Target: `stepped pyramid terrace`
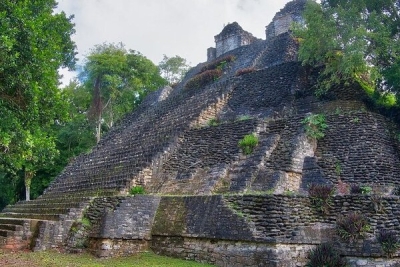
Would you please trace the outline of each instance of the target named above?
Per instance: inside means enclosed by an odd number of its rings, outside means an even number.
[[[323,242],[333,242],[352,266],[393,266],[400,261],[400,250],[387,258],[375,236],[383,228],[400,235],[400,141],[395,135],[400,132],[400,126],[372,108],[363,89],[356,85],[336,87],[323,98],[316,98],[314,91],[318,69],[305,68],[298,60],[298,42],[289,34],[291,22],[300,22],[306,0],[295,0],[286,4],[267,26],[265,40],[255,38],[237,23],[228,24],[215,38],[216,47],[207,49],[208,61],[193,67],[181,82],[173,88],[167,86],[149,94],[139,106],[111,131],[88,153],[75,158],[38,198],[32,201],[22,201],[6,207],[0,214],[0,247],[7,249],[23,249],[42,250],[62,247],[73,253],[85,249],[100,257],[110,257],[134,254],[142,251],[151,250],[159,254],[210,263],[219,266],[256,266],[293,267],[306,265],[308,252]],[[331,185],[335,187],[345,184],[373,190],[370,194],[336,194],[331,197],[329,205],[318,208],[309,193],[310,186]],[[364,237],[351,242],[344,242],[336,233],[337,224],[344,217],[355,213],[364,215],[369,224]],[[324,114],[327,126],[322,139],[312,138],[306,133],[304,120],[313,114]],[[238,144],[248,135],[256,136],[257,144],[250,153],[245,153]],[[144,187],[145,195],[130,195],[129,190],[136,186]]]

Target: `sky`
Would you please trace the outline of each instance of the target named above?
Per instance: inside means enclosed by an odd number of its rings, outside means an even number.
[[[157,65],[163,58],[164,54],[169,57],[178,55],[186,59],[192,67],[207,60],[207,48],[215,47],[214,36],[220,33],[225,25],[237,21],[243,29],[251,33],[258,38],[265,39],[265,28],[272,20],[274,16],[289,0],[58,0],[58,7],[56,12],[64,11],[68,15],[75,15],[73,20],[76,32],[72,37],[77,46],[79,64],[81,64],[84,58],[96,44],[122,42],[126,48],[135,50],[143,54]],[[65,84],[77,74],[61,70],[64,77],[61,81]]]

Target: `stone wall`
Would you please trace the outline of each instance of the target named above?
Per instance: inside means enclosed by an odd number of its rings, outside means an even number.
[[[215,36],[216,50],[216,58],[223,54],[227,52],[235,49],[241,46],[248,45],[252,43],[257,40],[250,32],[244,31],[241,27],[236,21],[232,23],[225,26],[221,33]]]
[[[130,197],[122,199],[118,198],[114,201],[120,203],[101,220],[99,233],[91,235],[91,249],[96,255],[105,257],[119,255],[126,255],[149,249],[160,254],[216,264],[218,266],[266,266],[287,267],[304,266],[308,252],[319,243],[329,241],[335,241],[343,256],[348,257],[352,266],[388,266],[400,258],[400,253],[396,253],[393,259],[387,259],[375,237],[379,229],[389,229],[400,235],[400,198],[396,196],[381,197],[381,209],[375,209],[374,201],[371,195],[355,195],[335,196],[327,214],[322,214],[311,203],[309,197],[289,195],[235,195],[227,196],[216,195],[212,196],[169,197],[147,196]],[[338,216],[346,214],[352,211],[358,211],[367,218],[370,229],[365,238],[352,243],[337,238],[335,227]],[[101,202],[93,205],[98,209]]]
[[[160,199],[161,198],[154,196],[138,195],[127,197],[101,198],[94,202],[88,210],[85,216],[90,219],[92,225],[89,236],[90,237],[89,248],[96,255],[100,257],[106,257],[124,255],[130,255],[149,248],[149,240],[151,240],[151,230],[153,221]]]
[[[288,2],[283,9],[282,9],[274,16],[273,20],[266,28],[266,38],[267,40],[283,33],[287,33],[290,29],[293,22],[302,22],[302,13],[305,7],[306,0],[293,0],[295,1]]]

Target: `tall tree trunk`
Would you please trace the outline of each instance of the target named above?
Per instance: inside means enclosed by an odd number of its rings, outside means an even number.
[[[102,116],[101,111],[98,117],[96,129],[96,141],[98,144],[101,138],[101,128]]]
[[[91,118],[96,124],[95,129],[96,127],[96,138],[97,144],[100,140],[101,136],[102,113],[102,108],[103,110],[100,88],[100,79],[99,75],[96,79],[94,89],[93,98],[91,107],[89,111],[89,118]]]
[[[32,179],[34,175],[34,172],[32,171],[26,171],[25,169],[24,179],[25,185],[26,201],[30,201],[30,190]]]

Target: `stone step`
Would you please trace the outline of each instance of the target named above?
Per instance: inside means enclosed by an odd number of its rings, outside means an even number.
[[[63,214],[47,214],[27,213],[20,213],[6,212],[0,214],[2,217],[18,219],[18,218],[23,219],[28,219],[43,220],[47,220],[56,221],[60,220],[61,216],[63,216]]]
[[[55,199],[61,199],[64,201],[66,201],[62,199],[78,199],[87,198],[88,201],[94,197],[103,196],[111,196],[118,195],[119,191],[117,189],[113,188],[109,189],[91,190],[86,190],[82,189],[81,191],[68,191],[60,193],[61,192],[56,192],[55,188],[51,188],[51,189],[35,200],[35,201],[39,200],[43,200],[45,201]]]
[[[14,235],[14,231],[8,230],[6,230],[0,229],[0,235],[1,237],[5,237],[6,238]]]
[[[51,204],[50,204],[46,207],[37,208],[29,207],[21,207],[17,205],[15,206],[8,207],[3,210],[3,213],[19,213],[23,214],[26,213],[31,214],[29,213],[40,214],[66,214],[72,209],[70,208],[53,208]]]
[[[9,224],[0,224],[0,230],[18,231],[22,230],[22,226],[21,225]]]
[[[130,181],[131,180],[126,177],[123,178],[109,181],[105,182],[102,178],[97,179],[96,182],[92,181],[86,181],[85,183],[81,184],[72,183],[67,186],[60,184],[56,187],[52,187],[51,190],[54,194],[64,194],[79,193],[83,193],[87,191],[88,190],[94,191],[99,190],[99,191],[110,190],[120,190],[125,188]]]
[[[0,224],[7,224],[18,225],[22,226],[24,224],[24,220],[13,218],[4,217],[0,217]]]

